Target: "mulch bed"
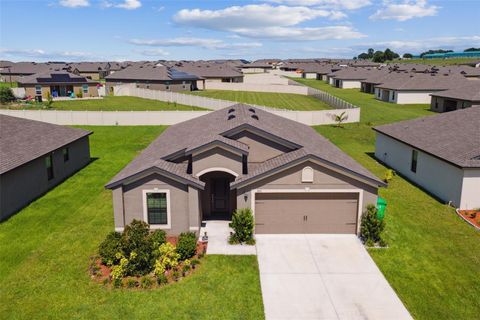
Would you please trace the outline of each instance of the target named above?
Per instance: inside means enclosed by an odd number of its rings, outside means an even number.
[[[93,280],[106,286],[112,286],[111,272],[111,268],[103,264],[98,256],[92,257],[92,261],[90,265],[89,272]],[[124,277],[122,281],[122,287],[131,289],[140,288],[142,278],[149,277],[153,283],[149,288],[164,286],[165,284],[161,285],[156,283],[154,276],[150,275],[144,276],[136,276]],[[195,265],[187,272],[179,272],[181,277],[175,277],[173,270],[170,270],[166,272],[168,283],[172,283],[177,282],[195,272],[201,265]],[[206,254],[207,248],[207,242],[198,241],[196,255],[189,260],[200,260]],[[168,236],[166,241],[176,246],[178,238],[173,236]],[[182,270],[183,263],[180,263],[176,270]],[[128,286],[129,281],[136,284],[132,286]]]
[[[476,210],[457,210],[457,214],[459,215],[465,220],[475,227],[480,230],[480,211]]]

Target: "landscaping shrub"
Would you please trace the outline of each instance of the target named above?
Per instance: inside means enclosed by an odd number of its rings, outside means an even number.
[[[168,278],[163,274],[159,275],[157,275],[157,283],[160,285],[164,285],[168,283]]]
[[[128,278],[126,282],[126,287],[130,288],[134,288],[138,286],[138,283],[136,279],[132,278]]]
[[[387,170],[384,175],[383,181],[387,183],[391,181],[393,178],[395,174],[395,172],[391,169],[387,169]]]
[[[121,242],[121,246],[124,256],[129,257],[129,261],[126,273],[126,275],[144,275],[148,273],[152,270],[152,264],[153,258],[151,244],[148,239],[149,233],[149,225],[143,221],[133,220],[131,224],[126,226],[122,235]]]
[[[375,206],[371,204],[367,206],[367,211],[363,214],[361,222],[361,238],[364,243],[368,246],[372,246],[376,244],[381,244],[386,245],[385,241],[382,238],[382,233],[385,227],[385,222],[377,218],[377,210]]]
[[[163,230],[155,230],[154,232],[149,235],[149,241],[151,245],[154,250],[160,247],[160,245],[164,244],[166,241],[166,232]]]
[[[152,286],[154,282],[150,277],[146,276],[145,276],[141,278],[140,283],[140,284],[143,289],[147,289],[151,287]]]
[[[0,103],[4,104],[10,102],[15,101],[15,97],[11,88],[7,87],[0,87]]]
[[[189,233],[181,233],[178,239],[176,251],[180,256],[179,260],[183,260],[188,259],[194,256],[196,252],[197,244],[197,239],[196,234],[192,232],[187,232]]]
[[[117,253],[122,252],[121,245],[121,241],[122,235],[117,232],[112,232],[107,235],[104,241],[100,244],[99,249],[99,254],[101,258],[102,263],[106,265],[110,266],[119,262],[117,258]]]
[[[242,208],[235,211],[232,216],[232,222],[228,225],[235,231],[230,237],[228,242],[232,244],[239,243],[255,244],[255,241],[253,237],[254,224],[254,220],[252,212],[250,208]]]

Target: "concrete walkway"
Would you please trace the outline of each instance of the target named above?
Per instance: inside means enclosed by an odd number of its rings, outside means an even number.
[[[228,242],[229,234],[234,231],[227,225],[231,222],[230,221],[220,220],[208,220],[202,222],[202,227],[200,230],[200,241],[205,232],[207,232],[208,238],[207,254],[237,255],[256,255],[256,249],[254,245],[230,245]]]
[[[352,235],[257,235],[257,250],[264,307],[267,320],[276,319],[396,319],[412,319],[407,310],[388,283],[356,236]]]

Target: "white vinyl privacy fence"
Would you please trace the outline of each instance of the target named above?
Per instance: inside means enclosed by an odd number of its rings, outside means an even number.
[[[195,118],[209,113],[210,111],[68,111],[46,110],[16,110],[0,109],[0,114],[2,114],[34,120],[63,125],[171,125]],[[347,118],[344,123],[358,122],[360,118],[360,108],[344,109],[309,111],[296,111],[276,109],[269,109],[268,111],[283,117],[308,125],[322,125],[335,123],[335,116],[344,112]]]

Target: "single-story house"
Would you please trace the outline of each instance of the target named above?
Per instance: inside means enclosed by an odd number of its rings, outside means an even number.
[[[48,71],[21,78],[18,83],[18,86],[24,88],[26,96],[35,97],[41,96],[41,97],[46,98],[48,93],[50,93],[52,97],[67,97],[73,94],[80,94],[84,97],[98,97],[98,83],[83,76],[81,76],[65,71],[61,70],[59,71]]]
[[[197,81],[197,87],[200,89],[205,89],[204,84],[206,82],[215,82],[238,83],[243,83],[244,75],[239,70],[228,65],[223,63],[209,63],[203,62],[199,63],[191,62],[177,62],[169,64],[169,66],[176,69],[176,70],[190,74],[195,75],[202,79]]]
[[[470,209],[480,207],[480,135],[479,127],[480,119],[480,107],[474,107],[442,114],[375,127],[376,135],[376,142],[375,157],[417,185],[421,187],[442,201],[461,209]]]
[[[431,94],[448,89],[459,87],[470,81],[461,75],[451,74],[431,73],[425,74],[405,73],[401,73],[397,76],[393,76],[375,86],[375,97],[376,99],[399,104],[431,104]]]
[[[360,81],[361,83],[360,91],[373,94],[375,93],[375,87],[383,82],[387,80],[391,77],[397,77],[402,76],[402,72],[394,72],[387,69],[380,69],[376,71],[378,72],[374,72],[370,74],[364,79]]]
[[[148,146],[143,152],[116,175],[105,187],[112,190],[114,212],[115,230],[121,230],[134,219],[146,221],[153,228],[165,229],[168,234],[175,235],[188,230],[198,232],[202,221],[208,219],[231,219],[232,212],[238,208],[252,208],[256,220],[255,233],[358,233],[362,214],[368,204],[376,204],[378,187],[386,185],[375,176],[310,127],[248,105],[238,104],[170,127]]]
[[[361,81],[366,79],[371,74],[375,73],[376,69],[364,68],[359,68],[347,67],[329,74],[328,73],[329,79],[329,84],[338,88],[346,89],[357,88],[361,88]]]
[[[146,63],[142,64],[135,64],[113,73],[109,75],[105,78],[106,82],[106,92],[112,94],[114,85],[129,84],[134,84],[139,88],[166,91],[172,91],[176,92],[181,91],[191,91],[197,89],[197,81],[202,79],[200,77],[157,63]]]
[[[110,74],[110,62],[80,62],[78,63],[73,63],[69,65],[69,71],[78,75],[86,77],[87,79],[96,80],[104,79],[108,75]]]
[[[462,86],[456,87],[456,88],[438,92],[431,94],[431,106],[430,110],[437,112],[447,112],[462,109],[468,108],[474,106],[480,106],[480,81],[470,81]]]
[[[328,64],[310,64],[302,67],[302,78],[309,79],[313,79],[326,81],[327,79],[327,74],[329,74],[339,70],[343,68],[336,65]]]
[[[90,162],[89,139],[90,131],[8,116],[0,114],[0,148],[1,152],[0,163],[0,221],[5,220],[37,198],[48,191],[85,166]]]
[[[245,64],[241,65],[241,72],[244,73],[265,73],[269,71],[267,70],[272,70],[274,66],[271,64],[260,62],[251,62],[253,63]]]

